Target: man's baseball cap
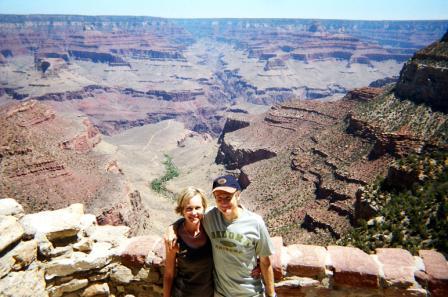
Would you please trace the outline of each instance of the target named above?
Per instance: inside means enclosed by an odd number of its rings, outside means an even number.
[[[218,191],[219,190],[224,191],[230,193],[234,193],[237,191],[241,191],[241,187],[238,181],[234,176],[230,175],[224,175],[226,176],[221,176],[217,178],[213,181],[212,192]]]

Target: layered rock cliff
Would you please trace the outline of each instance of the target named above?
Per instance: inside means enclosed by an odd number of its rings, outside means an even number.
[[[93,153],[92,149],[101,141],[101,135],[88,119],[64,117],[49,106],[36,101],[32,100],[19,104],[11,104],[0,108],[0,127],[1,132],[0,145],[0,195],[7,196],[13,196],[22,203],[26,211],[36,211],[60,208],[76,202],[81,202],[87,205],[89,211],[97,214],[114,213],[122,218],[115,224],[124,224],[132,227],[131,231],[134,235],[148,229],[149,215],[143,205],[138,193],[132,192],[119,170],[111,170],[107,164],[112,161]],[[104,219],[104,223],[114,223]]]
[[[238,96],[247,101],[259,104],[269,104],[286,101],[297,97],[309,99],[315,99],[336,96],[340,98],[348,89],[361,86],[355,81],[367,79],[365,83],[397,74],[393,69],[408,59],[413,53],[441,36],[446,29],[447,21],[397,22],[390,21],[292,20],[258,19],[221,20],[197,20],[163,19],[150,17],[35,15],[2,15],[0,22],[0,65],[15,64],[7,62],[29,56],[33,59],[33,68],[42,72],[45,77],[58,76],[58,69],[80,71],[75,65],[92,63],[103,71],[88,73],[87,80],[70,76],[69,80],[80,84],[77,90],[92,82],[91,74],[96,77],[95,82],[109,86],[117,84],[124,88],[136,89],[140,92],[157,92],[167,99],[173,98],[183,100],[192,96],[153,87],[153,82],[162,80],[144,77],[131,84],[133,75],[129,79],[128,86],[122,86],[123,81],[114,77],[115,71],[124,75],[144,73],[146,62],[155,66],[156,73],[165,66],[178,65],[186,70],[194,67],[195,74],[201,72],[201,66],[214,66],[210,71],[198,76],[198,82],[206,84],[215,83],[213,77],[220,81],[223,77],[222,72],[226,72],[224,79],[228,81],[220,100],[229,100],[222,97]],[[35,89],[25,91],[30,84],[40,89],[47,85],[53,87],[45,93],[59,93],[51,84],[36,82],[33,78],[28,84],[18,86],[13,78],[4,90],[16,99],[33,97]],[[197,88],[190,71],[187,77],[175,73],[168,85],[179,84],[186,87],[185,91]],[[191,54],[190,49],[205,40],[211,43],[214,50]],[[303,70],[326,79],[314,82],[304,78]],[[337,64],[338,71],[331,75],[327,74],[328,62]],[[248,65],[235,64],[232,60],[241,54]],[[214,56],[216,50],[220,62],[208,61],[207,56]],[[11,71],[30,72],[29,68],[20,67]],[[230,46],[235,53],[222,48],[223,44]],[[345,81],[337,79],[341,76],[348,76]],[[349,77],[359,72],[363,75]],[[216,94],[207,94],[207,99]]]
[[[448,52],[447,50],[448,36],[447,32],[442,39],[419,51],[413,56],[411,60],[407,62],[400,74],[400,78],[397,84],[395,94],[402,99],[407,99],[417,103],[424,103],[432,107],[436,111],[440,111],[444,113],[448,113],[448,102],[446,98],[448,97],[448,77],[446,74],[448,67]]]
[[[222,140],[219,159],[231,169],[240,168],[240,178],[247,188],[243,193],[243,204],[263,215],[270,229],[274,234],[283,236],[286,242],[330,242],[351,230],[354,219],[354,205],[358,189],[371,183],[379,176],[385,176],[392,161],[409,155],[448,149],[447,134],[448,116],[441,106],[447,73],[438,63],[446,49],[446,43],[443,39],[418,53],[404,66],[397,86],[389,85],[384,88],[364,88],[351,91],[341,101],[321,103],[305,101],[297,101],[272,107],[268,113],[241,129],[225,134]],[[409,69],[413,69],[422,53],[432,52],[432,60],[427,54],[426,71],[421,73],[422,81],[434,77],[432,96],[425,96],[423,101],[415,99],[416,94],[425,86],[407,80]],[[267,149],[276,154],[266,155],[264,160],[249,164],[241,162],[239,166],[235,159],[244,160],[242,153],[258,150]],[[413,95],[404,98],[402,93],[407,87]]]
[[[5,33],[1,36],[2,52],[8,56],[16,56],[28,53],[35,54],[39,57],[62,57],[66,59],[72,59],[87,60],[98,63],[105,63],[115,66],[129,66],[123,56],[127,56],[138,59],[175,60],[184,60],[182,52],[185,45],[191,43],[191,36],[182,29],[160,19],[151,17],[66,16],[60,15],[49,16],[41,15],[3,15],[0,24],[0,30]],[[17,37],[18,32],[22,38]]]

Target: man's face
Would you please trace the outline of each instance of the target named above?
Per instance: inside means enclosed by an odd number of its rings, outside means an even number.
[[[229,214],[233,212],[238,206],[238,192],[232,193],[231,193],[224,191],[218,190],[213,193],[215,197],[216,204],[219,210],[224,214]]]

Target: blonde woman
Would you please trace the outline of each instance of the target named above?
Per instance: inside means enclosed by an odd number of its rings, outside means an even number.
[[[193,187],[188,187],[179,194],[175,211],[183,217],[169,227],[170,231],[175,230],[177,240],[177,244],[173,245],[170,241],[165,243],[166,253],[166,264],[164,276],[163,297],[212,297],[214,293],[213,286],[213,261],[210,241],[205,232],[201,223],[207,204],[207,199],[205,194],[201,189]]]

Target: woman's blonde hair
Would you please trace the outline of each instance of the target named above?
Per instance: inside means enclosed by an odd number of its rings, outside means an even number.
[[[180,215],[183,215],[183,211],[186,205],[194,196],[199,195],[200,195],[202,201],[202,205],[204,209],[204,212],[208,205],[207,196],[203,190],[196,187],[190,186],[181,191],[178,195],[177,201],[177,205],[175,209],[175,212]]]

